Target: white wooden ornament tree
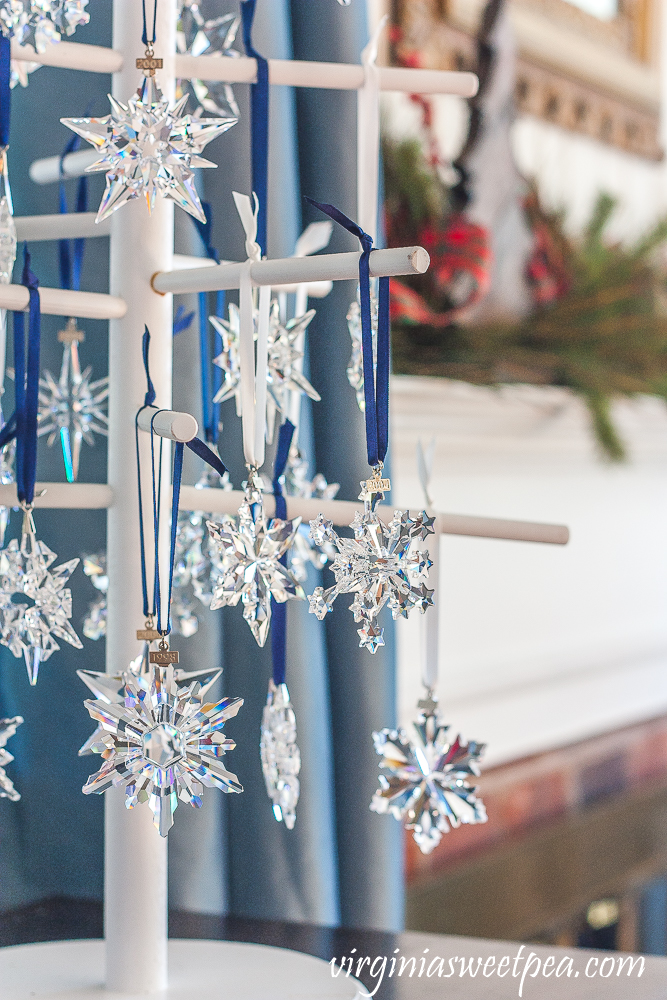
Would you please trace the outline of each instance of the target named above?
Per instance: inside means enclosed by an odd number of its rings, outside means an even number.
[[[40,299],[43,313],[109,320],[109,423],[107,484],[37,484],[35,507],[108,510],[108,590],[107,671],[117,674],[137,655],[136,629],[143,626],[136,479],[133,459],[135,414],[144,402],[145,378],[141,361],[141,337],[145,323],[151,331],[151,372],[161,409],[171,405],[173,293],[239,288],[239,264],[183,268],[173,255],[173,203],[159,199],[151,216],[139,199],[124,206],[105,224],[95,227],[93,214],[16,219],[18,238],[32,240],[110,235],[110,295],[41,288]],[[155,994],[212,1000],[354,1000],[358,984],[352,979],[332,978],[329,964],[295,952],[253,945],[200,941],[172,941],[167,947],[167,839],[157,835],[148,808],[125,809],[123,792],[105,793],[105,831],[104,942],[80,941],[0,949],[0,1000],[57,997],[61,1000],[99,1000],[101,994],[125,998]],[[472,74],[270,60],[271,84],[361,90],[360,116],[377,127],[377,94],[380,89],[473,96],[478,82]],[[12,45],[12,57],[52,66],[113,74],[112,95],[124,102],[136,90],[139,78],[134,59],[143,55],[140,0],[113,0],[113,49],[62,41],[40,56]],[[175,76],[248,83],[256,77],[255,59],[175,56],[176,0],[159,0],[156,53],[165,61],[157,79],[165,96],[173,100]],[[359,252],[259,262],[252,266],[252,281],[276,288],[309,282],[356,279]],[[438,513],[438,532],[564,544],[568,540],[566,527]],[[370,270],[374,276],[424,273],[429,255],[420,247],[373,251]],[[321,511],[337,525],[347,525],[361,505],[353,502],[288,499],[288,516],[314,517]],[[244,494],[182,487],[181,508],[236,513]],[[168,440],[190,440],[197,432],[196,420],[186,414],[165,414],[156,430]],[[28,293],[21,285],[0,286],[0,309],[27,309]],[[60,179],[60,159],[54,157],[34,163],[30,175],[40,184]],[[79,176],[97,155],[86,149],[64,159],[66,176]],[[369,188],[363,177],[359,187],[366,227],[374,226],[373,177]],[[16,486],[0,486],[0,504],[16,504]],[[434,608],[429,649],[437,649],[437,612]]]

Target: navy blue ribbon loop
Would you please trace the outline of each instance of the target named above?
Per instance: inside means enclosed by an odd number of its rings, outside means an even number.
[[[25,320],[23,312],[14,312],[15,412],[0,436],[0,447],[15,436],[17,440],[16,467],[17,495],[21,503],[29,504],[33,502],[36,474],[41,321],[38,279],[30,268],[30,254],[26,244],[24,248],[24,264],[21,283],[29,290],[29,318],[27,356],[25,340]],[[15,431],[7,433],[7,428],[13,425]]]
[[[242,0],[241,7],[243,41],[247,56],[257,61],[257,82],[251,85],[251,157],[252,189],[256,193],[259,203],[257,230],[257,241],[264,257],[267,251],[268,158],[269,124],[269,62],[257,52],[252,43],[252,30],[255,13],[256,0]]]
[[[287,608],[286,603],[279,603],[272,598],[272,628],[271,632],[272,672],[274,684],[279,685],[285,682],[286,668],[287,620]],[[283,490],[282,478],[284,474],[295,429],[294,425],[287,419],[280,428],[275,460],[274,464],[273,489],[275,501],[275,517],[283,520],[287,519],[287,505]],[[281,560],[285,566],[287,561],[287,554]]]
[[[170,560],[166,627],[162,629],[162,609],[159,567],[159,532],[161,495],[163,439],[160,439],[157,475],[155,467],[155,455],[153,423],[160,410],[156,410],[151,419],[151,467],[153,514],[154,562],[153,597],[152,608],[149,606],[144,528],[138,417],[143,409],[154,406],[156,394],[149,367],[150,333],[146,325],[142,340],[142,356],[147,385],[143,406],[138,411],[135,418],[135,441],[137,473],[141,575],[144,618],[154,619],[158,630],[165,636],[171,633],[171,607],[176,539],[178,530],[178,515],[184,451],[184,444],[180,442],[175,443],[174,454]],[[189,449],[223,476],[227,470],[217,455],[198,437],[187,443]]]
[[[156,42],[156,37],[157,4],[159,0],[154,0],[152,33],[149,39],[147,24],[146,0],[142,0],[142,9],[143,23],[142,42],[146,47],[151,46]]]
[[[11,95],[10,81],[11,77],[11,40],[0,33],[0,150],[9,147],[10,129]]]
[[[366,431],[368,464],[374,468],[384,462],[388,448],[390,347],[389,277],[379,278],[378,301],[377,348],[377,361],[374,366],[370,283],[370,254],[373,248],[373,238],[334,206],[307,198],[308,202],[359,239],[362,249],[359,264],[359,276]]]
[[[220,422],[220,404],[213,401],[222,384],[222,370],[213,365],[208,318],[209,314],[207,293],[200,292],[198,298],[201,377],[201,393],[202,415],[205,441],[210,444],[217,444]],[[218,251],[212,244],[213,213],[211,205],[206,202],[202,205],[205,216],[205,221],[193,219],[203,244],[207,257],[219,264],[220,260]],[[223,319],[226,302],[224,291],[218,291],[216,295],[215,316]],[[219,337],[216,330],[214,336]]]
[[[78,238],[72,241],[65,239],[59,241],[59,260],[60,282],[61,288],[79,290],[85,243],[85,239]],[[59,209],[61,214],[67,214],[68,210],[66,191],[64,181],[64,169],[63,165],[65,157],[79,148],[82,139],[77,135],[73,135],[64,148],[60,158],[60,170]],[[88,212],[88,176],[84,175],[78,180],[75,212],[80,213]]]

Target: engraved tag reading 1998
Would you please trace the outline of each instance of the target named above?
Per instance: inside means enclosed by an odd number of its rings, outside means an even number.
[[[156,651],[151,651],[149,655],[150,663],[165,666],[179,663],[179,653],[175,650],[160,650]]]
[[[155,629],[138,629],[136,632],[136,637],[138,641],[143,641],[150,642],[159,640],[161,638],[161,634]]]

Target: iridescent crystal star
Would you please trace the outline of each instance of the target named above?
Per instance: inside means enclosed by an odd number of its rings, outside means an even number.
[[[278,822],[283,821],[288,829],[293,829],[296,818],[296,808],[299,799],[300,787],[298,776],[301,765],[301,758],[296,739],[296,718],[286,683],[276,685],[270,680],[266,705],[263,711],[260,740],[260,751],[262,768],[268,795],[272,802],[274,815]]]
[[[14,760],[14,756],[5,749],[7,741],[15,734],[16,730],[24,721],[22,717],[17,716],[12,718],[0,719],[0,798],[7,798],[13,801],[17,801],[21,798],[20,794],[15,788],[13,783],[4,770],[7,764]]]
[[[264,646],[269,631],[271,616],[271,598],[282,604],[290,599],[305,599],[304,591],[290,570],[280,563],[292,545],[302,518],[283,520],[276,518],[266,521],[261,502],[261,494],[249,490],[237,516],[225,516],[218,522],[208,521],[207,526],[213,543],[218,549],[221,562],[221,575],[214,587],[210,610],[226,606],[235,606],[241,601],[244,607],[244,615],[259,646]]]
[[[290,409],[290,393],[305,394],[315,401],[319,401],[321,397],[302,373],[299,362],[303,357],[303,352],[298,346],[302,341],[302,337],[315,314],[315,309],[282,325],[278,300],[274,299],[271,305],[268,345],[267,380],[267,420],[268,440],[272,440],[272,431],[277,411],[287,417]],[[239,341],[240,335],[240,315],[238,306],[230,302],[228,321],[214,316],[208,318],[222,338],[223,351],[213,361],[224,373],[223,384],[214,399],[214,403],[221,403],[232,397],[236,398],[237,413],[241,413],[240,367]],[[256,309],[254,315],[256,338],[259,313]]]
[[[20,545],[17,539],[12,539],[6,549],[0,550],[0,641],[9,648],[15,657],[24,656],[30,684],[36,684],[40,665],[59,649],[56,637],[77,648],[82,648],[82,643],[70,624],[72,609],[71,591],[64,586],[80,560],[76,558],[50,569],[57,556],[44,543],[36,538],[33,525],[32,530],[23,529]]]
[[[91,382],[92,367],[88,366],[82,373],[77,345],[85,336],[77,328],[75,320],[70,319],[66,330],[59,332],[59,339],[64,345],[60,376],[57,381],[48,370],[40,379],[38,422],[38,436],[49,435],[47,442],[51,447],[58,437],[61,445],[67,480],[72,483],[78,479],[82,441],[94,446],[94,433],[106,436],[108,432],[108,420],[105,410],[109,392],[108,376]]]
[[[216,703],[204,703],[200,684],[195,679],[188,686],[179,686],[172,667],[154,666],[149,676],[125,673],[122,701],[118,702],[98,698],[84,702],[90,716],[100,724],[102,735],[90,748],[104,757],[101,769],[90,777],[83,788],[84,794],[101,793],[113,786],[124,788],[126,808],[133,808],[138,803],[148,802],[155,826],[161,836],[166,836],[171,828],[179,799],[196,808],[201,807],[204,787],[216,787],[225,792],[243,792],[236,775],[226,770],[221,761],[226,752],[235,749],[235,743],[223,734],[224,723],[236,715],[243,703],[242,699],[223,698]]]
[[[346,317],[352,344],[352,351],[350,360],[347,370],[348,381],[355,391],[358,405],[361,412],[365,411],[361,314],[359,286],[357,289],[357,298],[351,303]],[[375,364],[377,360],[377,338],[378,300],[372,288],[371,291],[371,307],[372,329],[373,358]]]
[[[125,678],[128,673],[136,678],[140,678],[143,685],[150,685],[153,669],[149,657],[150,648],[148,643],[144,643],[142,652],[130,663],[127,671],[116,674],[86,670],[78,670],[77,675],[87,686],[98,700],[110,704],[120,704],[124,701]],[[196,681],[200,686],[199,697],[203,698],[223,673],[221,669],[213,669],[187,672],[175,666],[174,671],[174,680],[179,687],[186,687],[189,682]],[[79,750],[79,756],[92,754],[94,745],[99,742],[105,731],[101,724],[96,729]]]
[[[231,13],[207,21],[202,14],[198,0],[179,0],[179,9],[176,38],[178,52],[185,55],[223,57],[239,57],[240,53],[232,49],[240,24],[240,17]],[[185,95],[192,97],[197,107],[194,115],[211,114],[226,117],[232,116],[238,119],[240,113],[231,85],[223,82],[198,79],[176,79],[176,99]]]
[[[418,551],[413,544],[419,538],[423,539],[433,531],[433,520],[423,510],[413,521],[408,511],[397,510],[389,523],[385,524],[374,511],[372,499],[363,493],[365,504],[364,514],[357,513],[351,525],[354,538],[340,538],[334,530],[332,523],[321,515],[310,522],[311,535],[316,545],[321,546],[328,541],[338,550],[331,564],[336,584],[327,590],[317,587],[310,599],[310,611],[322,620],[331,609],[338,594],[349,593],[356,595],[350,608],[354,614],[354,621],[363,625],[358,631],[361,646],[373,653],[384,644],[383,629],[377,625],[376,618],[387,603],[394,619],[407,617],[415,607],[423,613],[433,605],[433,590],[427,589],[425,581],[432,563],[428,551]]]
[[[104,118],[60,119],[64,124],[94,146],[101,155],[87,172],[106,172],[106,189],[99,208],[96,222],[102,221],[129,200],[139,197],[145,198],[150,213],[158,195],[172,200],[184,210],[202,222],[206,221],[195,183],[195,168],[211,168],[217,165],[199,155],[207,144],[236,124],[237,118],[196,118],[183,114],[187,100],[187,94],[172,107],[164,97],[154,78],[149,76],[144,79],[137,92],[124,105],[109,95],[112,113]]]
[[[415,727],[417,738],[412,740],[404,730],[385,730],[373,733],[375,748],[380,758],[379,789],[375,792],[370,807],[375,813],[389,813],[405,823],[406,828],[413,831],[414,840],[424,854],[429,854],[439,843],[443,834],[463,824],[485,823],[488,817],[483,803],[476,795],[476,788],[468,785],[470,776],[479,776],[478,761],[486,746],[475,742],[463,743],[459,735],[453,742],[447,735],[450,728],[442,723],[434,699],[430,697],[419,704],[421,709]]]

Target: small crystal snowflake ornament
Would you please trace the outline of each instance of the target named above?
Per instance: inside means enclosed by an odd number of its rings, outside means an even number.
[[[226,770],[221,760],[236,744],[222,733],[225,723],[236,715],[243,703],[242,699],[224,698],[215,703],[204,702],[201,685],[195,679],[188,686],[179,686],[172,667],[152,666],[149,675],[126,673],[123,677],[123,700],[118,702],[99,698],[84,702],[91,717],[100,724],[102,735],[89,749],[103,757],[100,770],[90,777],[83,788],[84,794],[101,793],[113,786],[125,789],[125,805],[129,810],[139,803],[148,802],[156,829],[164,838],[172,827],[179,799],[196,808],[201,807],[204,787],[216,787],[225,792],[243,792],[236,775]]]
[[[81,330],[77,330],[76,319],[70,319],[65,330],[59,332],[58,339],[64,346],[60,376],[57,381],[48,370],[40,379],[38,421],[38,436],[49,435],[47,442],[51,447],[58,437],[61,445],[67,480],[74,483],[78,477],[82,442],[94,445],[94,434],[108,435],[108,418],[105,412],[109,393],[108,376],[91,382],[92,367],[88,366],[82,373],[77,345],[85,338]]]
[[[63,123],[96,148],[101,158],[87,168],[87,172],[106,172],[106,189],[99,208],[96,221],[101,222],[128,201],[138,197],[145,198],[150,213],[158,195],[172,200],[184,210],[202,222],[206,221],[195,183],[195,168],[212,168],[217,165],[200,155],[207,144],[236,124],[237,117],[199,118],[182,114],[188,99],[186,94],[171,107],[154,79],[154,69],[145,69],[146,75],[136,94],[123,104],[109,95],[112,113],[102,118],[82,118],[60,119]],[[158,63],[149,46],[145,60],[137,60],[147,65]]]
[[[213,590],[213,598],[210,605],[211,610],[226,606],[236,606],[240,601],[245,609],[243,615],[260,647],[264,646],[269,631],[271,616],[271,598],[282,604],[290,599],[305,599],[305,593],[291,571],[279,562],[292,546],[301,521],[300,517],[291,520],[273,519],[267,520],[262,507],[261,480],[256,470],[251,470],[245,500],[235,517],[225,516],[218,522],[208,521],[207,525],[212,543],[218,550],[221,568],[221,574]]]
[[[287,417],[289,413],[292,393],[305,394],[315,401],[319,401],[321,397],[302,373],[300,363],[304,355],[300,345],[307,329],[315,314],[315,309],[282,325],[278,300],[274,299],[271,305],[268,342],[267,381],[267,439],[271,441],[277,411]],[[241,374],[239,340],[240,336],[240,315],[238,306],[230,302],[228,321],[214,316],[208,318],[222,338],[223,350],[213,361],[224,373],[223,384],[214,399],[214,403],[221,403],[232,397],[236,398],[237,414],[241,412]],[[255,339],[260,312],[254,310]]]
[[[81,641],[71,626],[72,604],[71,592],[65,585],[79,562],[78,557],[51,569],[57,557],[44,543],[36,538],[34,523],[29,508],[24,513],[21,541],[13,538],[5,549],[0,550],[0,642],[7,646],[16,658],[24,656],[30,684],[36,684],[40,665],[60,648],[55,638],[63,639],[76,648],[82,648]],[[23,602],[22,597],[28,598],[31,603]]]
[[[278,822],[283,821],[288,829],[293,830],[300,791],[299,775],[301,759],[296,739],[296,718],[286,683],[277,685],[270,679],[266,705],[263,711],[260,741],[260,753],[263,773],[268,795],[272,802],[274,815]]]
[[[373,733],[375,748],[380,758],[379,789],[375,792],[370,807],[372,811],[382,814],[389,813],[405,823],[406,828],[413,831],[414,840],[424,854],[429,854],[439,843],[443,834],[463,824],[485,823],[488,817],[483,803],[476,795],[476,789],[468,784],[468,778],[479,776],[478,762],[486,746],[475,742],[463,743],[459,735],[452,741],[448,734],[449,727],[441,722],[434,695],[430,691],[426,699],[417,703],[421,711],[415,726],[417,737],[413,739],[403,730],[386,729]]]
[[[358,286],[356,299],[351,303],[346,317],[352,344],[352,351],[350,360],[347,370],[348,381],[355,391],[359,409],[364,413],[365,407],[363,362],[360,292]],[[371,287],[371,310],[373,354],[374,366],[377,361],[377,338],[378,302],[376,294]]]
[[[59,42],[62,36],[71,36],[79,26],[89,23],[90,16],[85,10],[89,0],[0,0],[0,30],[5,36],[15,39],[21,46],[30,46],[39,53],[44,52],[49,45]],[[28,83],[28,74],[40,67],[41,63],[21,60],[12,60],[11,65],[10,85],[14,87],[19,83],[25,87]]]
[[[12,781],[5,773],[5,767],[14,760],[14,756],[5,749],[7,741],[15,734],[16,730],[24,721],[22,717],[18,716],[12,718],[0,719],[0,798],[7,798],[13,801],[19,801],[21,797],[19,792],[15,788]]]
[[[364,514],[357,513],[351,525],[355,536],[351,539],[338,537],[331,522],[321,515],[309,523],[314,543],[320,547],[327,541],[338,550],[331,565],[336,584],[327,590],[318,586],[310,598],[310,609],[321,621],[333,608],[333,604],[338,594],[347,593],[356,595],[350,608],[359,627],[360,646],[374,653],[384,644],[383,628],[377,626],[376,618],[387,603],[394,619],[407,617],[415,607],[423,613],[433,605],[433,590],[428,589],[425,582],[432,563],[428,551],[418,551],[412,543],[433,533],[434,518],[422,511],[413,520],[408,511],[395,511],[392,520],[386,525],[375,512],[376,503],[385,496],[376,485],[387,482],[374,477],[363,483],[360,498],[364,500]]]
[[[241,54],[233,49],[241,19],[238,15],[228,14],[208,20],[203,17],[198,0],[179,0],[179,8],[176,39],[178,53],[192,56],[237,57]],[[196,105],[195,117],[205,114],[239,118],[240,113],[231,85],[223,82],[198,79],[177,79],[176,84],[176,95],[178,100],[185,95],[191,97]]]

